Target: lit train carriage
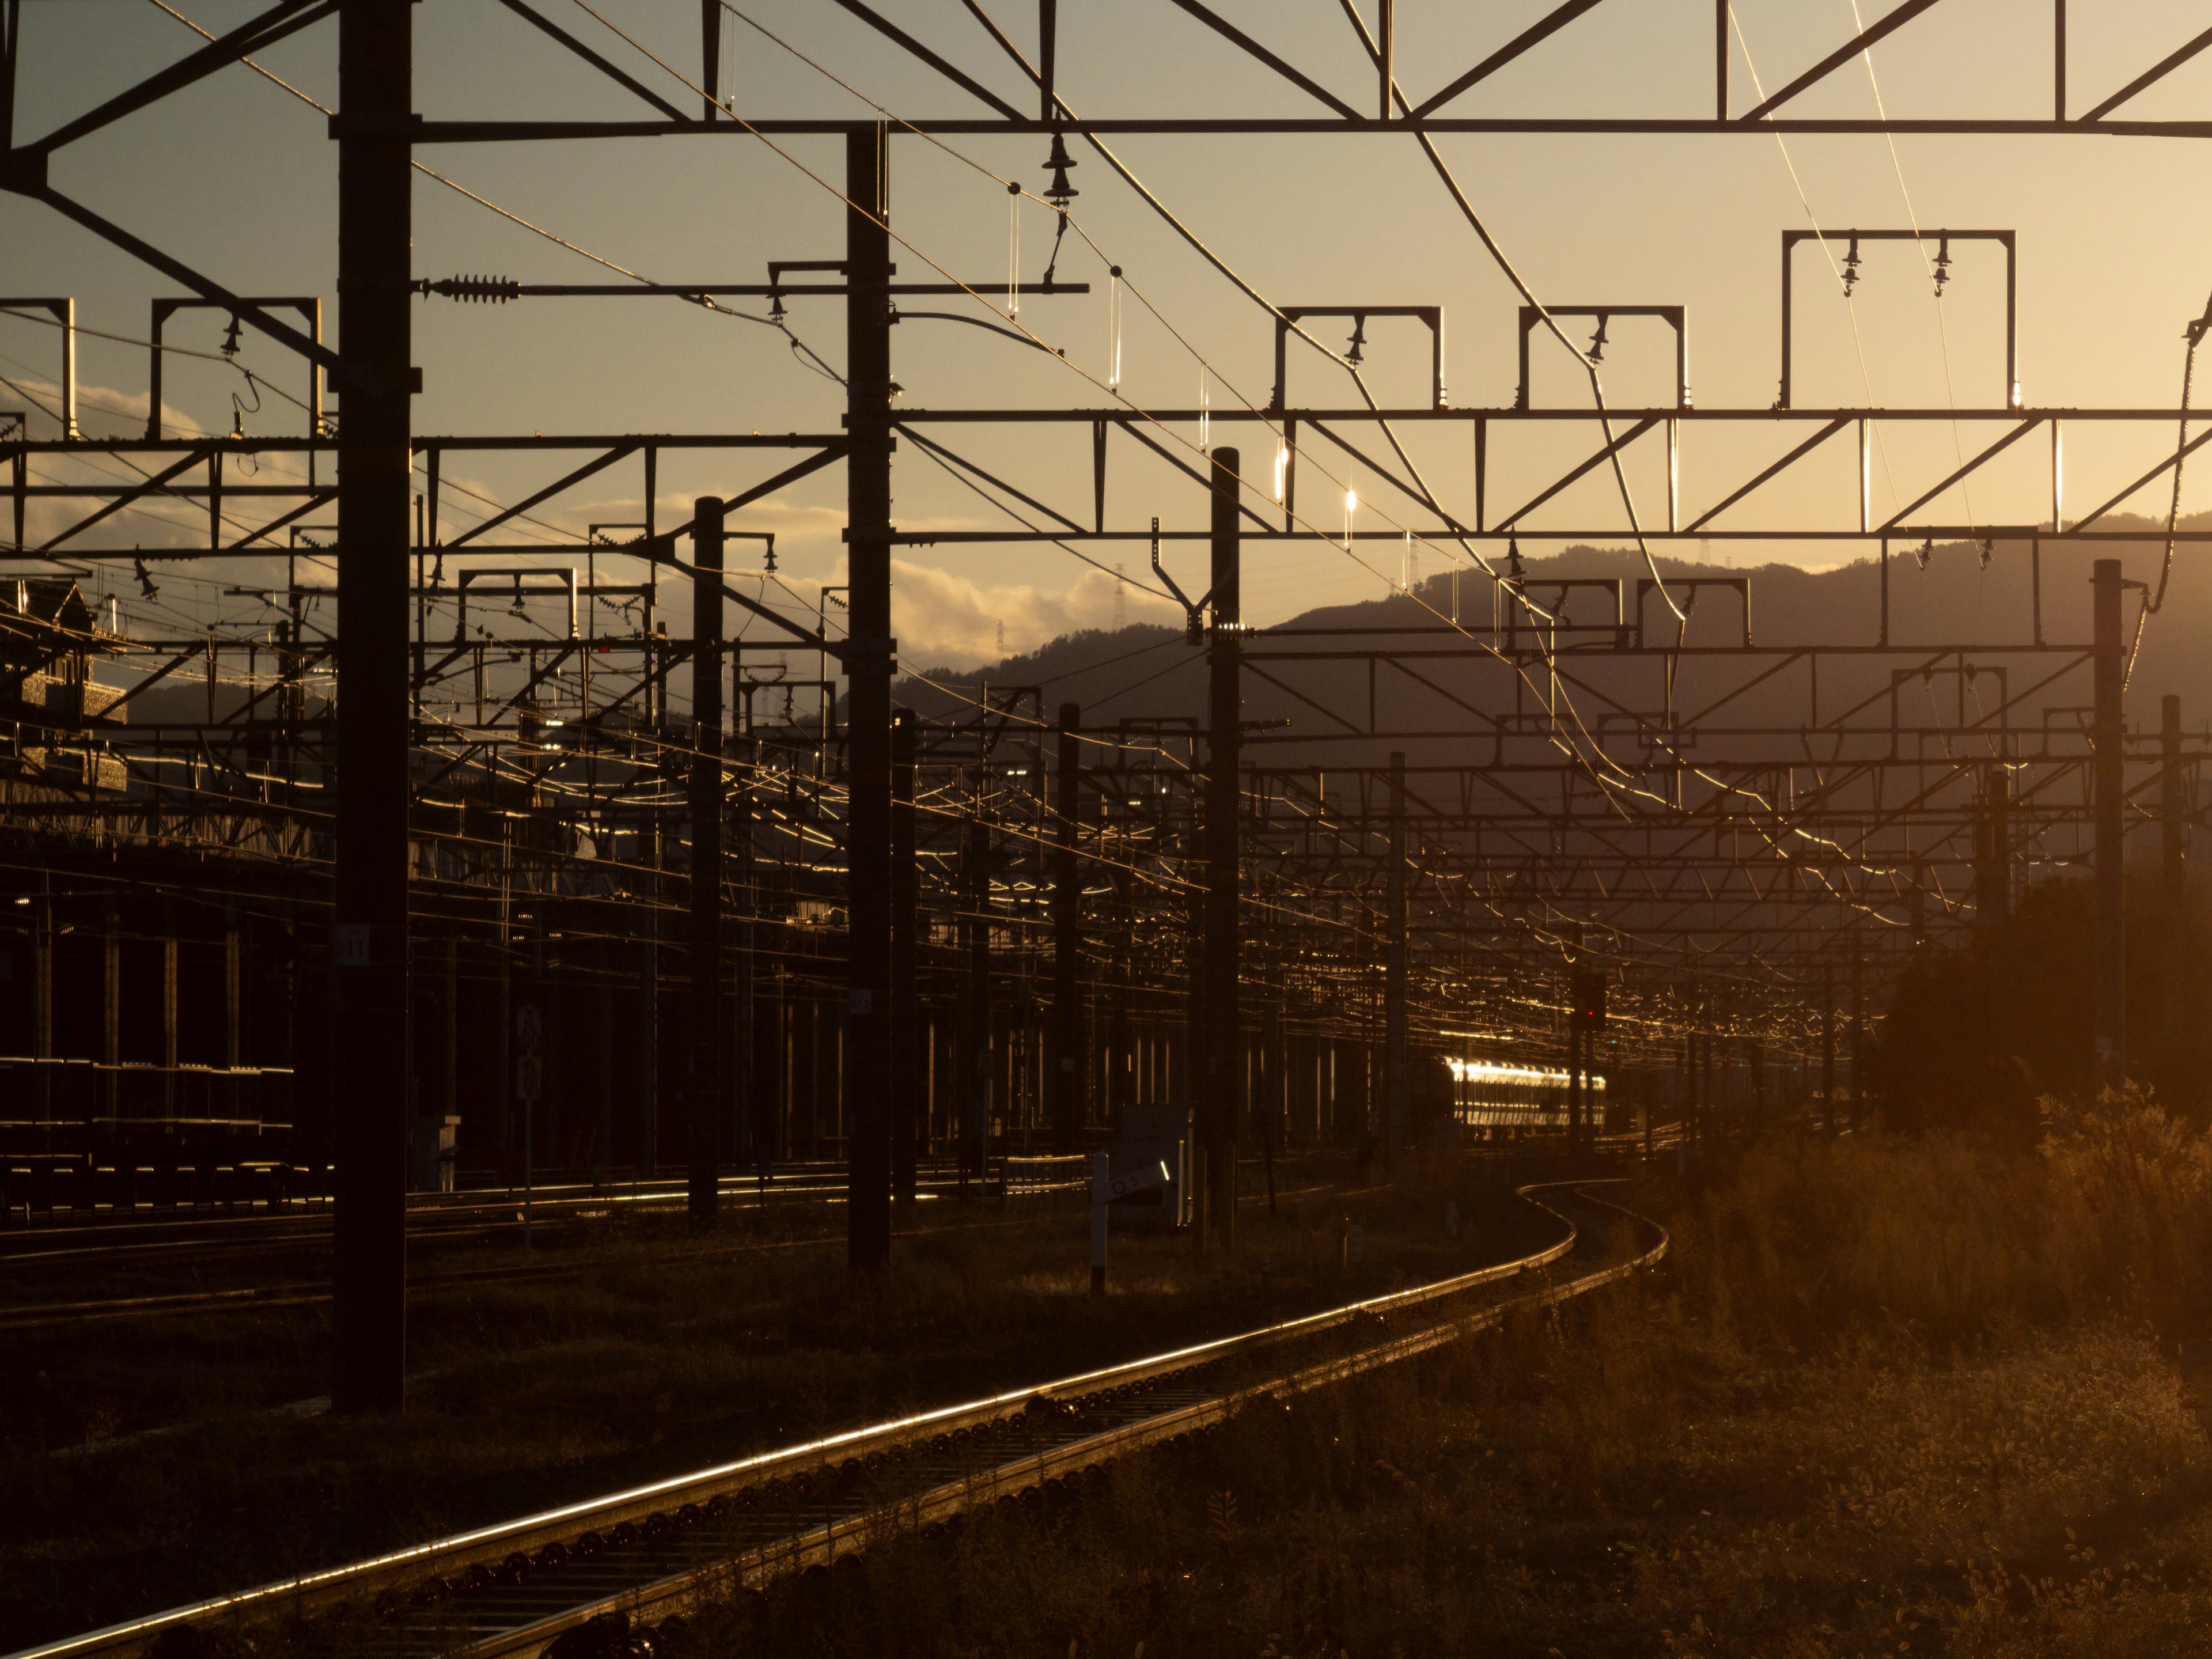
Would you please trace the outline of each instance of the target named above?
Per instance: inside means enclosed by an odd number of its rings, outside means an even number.
[[[1570,1077],[1566,1070],[1454,1058],[1448,1061],[1453,1081],[1454,1114],[1459,1122],[1488,1139],[1507,1139],[1526,1132],[1565,1130],[1568,1123]],[[1591,1121],[1604,1121],[1606,1079],[1595,1073],[1589,1078]]]

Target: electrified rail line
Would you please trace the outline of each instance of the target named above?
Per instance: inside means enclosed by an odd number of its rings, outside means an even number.
[[[392,1658],[538,1654],[563,1633],[602,1618],[657,1624],[742,1590],[1040,1488],[1058,1489],[1115,1457],[1200,1432],[1249,1407],[1333,1385],[1497,1325],[1510,1312],[1547,1307],[1620,1280],[1659,1261],[1669,1244],[1663,1227],[1584,1191],[1590,1181],[1522,1188],[1518,1195],[1557,1224],[1554,1238],[1510,1261],[1219,1340],[858,1429],[44,1644],[9,1659],[115,1659],[149,1653],[162,1633],[184,1627],[279,1623],[299,1651]],[[1580,1252],[1596,1253],[1570,1212],[1579,1208],[1630,1222],[1643,1235],[1626,1258],[1562,1272]],[[1468,1292],[1538,1277],[1542,1283],[1466,1308],[1452,1304]]]

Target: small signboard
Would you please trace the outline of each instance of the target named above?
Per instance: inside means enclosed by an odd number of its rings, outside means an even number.
[[[332,927],[331,937],[331,953],[333,966],[340,968],[368,967],[371,961],[371,927],[366,925],[356,924],[339,924]]]
[[[543,1060],[536,1054],[526,1054],[517,1058],[515,1075],[517,1097],[526,1103],[533,1103],[540,1097],[543,1085]]]
[[[1110,1203],[1124,1196],[1171,1185],[1171,1177],[1165,1163],[1161,1161],[1115,1176],[1109,1176],[1103,1180],[1094,1174],[1092,1200],[1095,1204]]]

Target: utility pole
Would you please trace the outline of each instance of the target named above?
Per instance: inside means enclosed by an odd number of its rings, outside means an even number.
[[[917,1003],[916,945],[918,888],[915,793],[918,737],[916,714],[903,708],[894,715],[891,738],[891,1000],[892,1060],[889,1098],[892,1196],[896,1204],[912,1204],[916,1197],[916,1108],[926,1073],[918,1048],[921,1024]]]
[[[888,1098],[892,1069],[890,679],[893,665],[890,600],[890,258],[888,125],[873,122],[847,133],[848,599],[848,1040],[844,1106],[849,1121],[848,1262],[856,1271],[876,1272],[888,1265],[890,1247],[891,1178]]]
[[[644,921],[645,935],[637,941],[637,1007],[639,1021],[640,1053],[637,1063],[640,1097],[635,1162],[637,1177],[647,1182],[658,1178],[658,1085],[659,1026],[659,910],[650,909]]]
[[[1068,702],[1059,708],[1052,916],[1054,954],[1052,1062],[1047,1082],[1051,1091],[1050,1120],[1054,1152],[1065,1155],[1079,1152],[1086,1117],[1087,1076],[1085,1056],[1081,960],[1082,886],[1077,843],[1081,806],[1080,708]]]
[[[1850,933],[1850,1059],[1854,1127],[1860,1122],[1863,1110],[1863,1047],[1864,1033],[1863,959],[1861,935],[1856,928]]]
[[[337,1201],[333,1239],[332,1405],[340,1412],[397,1411],[403,1405],[405,1352],[405,1206],[410,1043],[408,979],[409,559],[411,459],[410,198],[411,6],[390,0],[343,0],[339,15],[338,277],[343,351],[343,438],[338,458],[340,630],[337,653],[335,917],[331,942],[337,1005],[332,1032]]]
[[[962,1161],[963,1170],[972,1163],[980,1204],[987,1170],[990,1123],[989,1083],[992,1013],[989,983],[990,956],[991,852],[989,828],[983,816],[983,796],[980,786],[965,831],[963,860],[963,904],[968,963],[962,1023]]]
[[[1823,962],[1820,972],[1821,1000],[1821,1066],[1824,1131],[1832,1139],[1838,1132],[1835,1103],[1836,1076],[1836,1038],[1832,964]]]
[[[1977,920],[1984,928],[2001,926],[2011,919],[2011,896],[2009,799],[2010,781],[2007,766],[2001,760],[1983,765],[1981,799],[1977,815],[1974,877]]]
[[[730,740],[734,783],[731,792],[729,834],[735,858],[734,883],[736,906],[729,1066],[732,1140],[759,1165],[766,1158],[761,1124],[756,1121],[754,1091],[754,925],[757,907],[753,840],[753,785],[758,753],[755,738],[746,731]]]
[[[2161,700],[2160,754],[2161,899],[2166,916],[2178,933],[2182,924],[2185,897],[2185,817],[2188,806],[2181,755],[2182,740],[2180,698],[2169,694]]]
[[[1384,991],[1385,1108],[1388,1152],[1394,1169],[1404,1156],[1407,1109],[1407,933],[1405,756],[1401,750],[1389,754],[1389,781]]]
[[[2188,970],[2190,931],[2185,875],[2187,794],[2181,758],[2182,730],[2179,696],[2169,694],[2162,698],[2160,714],[2160,796],[2161,908],[2165,926],[2165,960],[2161,989],[2160,1028],[2168,1044],[2178,1036],[2184,1000],[2182,982]]]
[[[1188,985],[1179,1073],[1171,1063],[1165,1081],[1169,1099],[1190,1105],[1192,1224],[1197,1247],[1203,1252],[1212,1242],[1212,1209],[1206,1073],[1210,1052],[1206,1008],[1211,966],[1206,932],[1212,895],[1203,881],[1191,885],[1184,906],[1184,951]],[[1202,805],[1194,801],[1192,820],[1187,830],[1186,869],[1203,869],[1210,831]]]
[[[690,930],[688,969],[689,1077],[685,1099],[688,1215],[693,1231],[711,1231],[717,1224],[721,1098],[721,998],[724,714],[721,681],[725,502],[717,496],[696,500],[693,526],[692,726],[688,805],[690,820]]]
[[[2123,632],[2121,562],[2116,559],[2100,559],[2094,563],[2094,714],[2093,720],[2095,917],[2094,948],[2095,1073],[2099,1085],[2118,1090],[2124,1080],[2125,1024],[2123,699],[2125,649]]]
[[[1217,447],[1212,454],[1212,627],[1209,637],[1209,763],[1206,798],[1205,986],[1200,1139],[1206,1152],[1210,1217],[1215,1240],[1224,1248],[1234,1248],[1237,1192],[1237,1143],[1242,1092],[1238,975],[1241,702],[1240,670],[1241,553],[1238,519],[1241,457],[1237,449]]]

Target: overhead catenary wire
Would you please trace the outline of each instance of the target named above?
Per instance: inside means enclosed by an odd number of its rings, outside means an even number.
[[[564,246],[566,246],[566,243],[564,243]]]

